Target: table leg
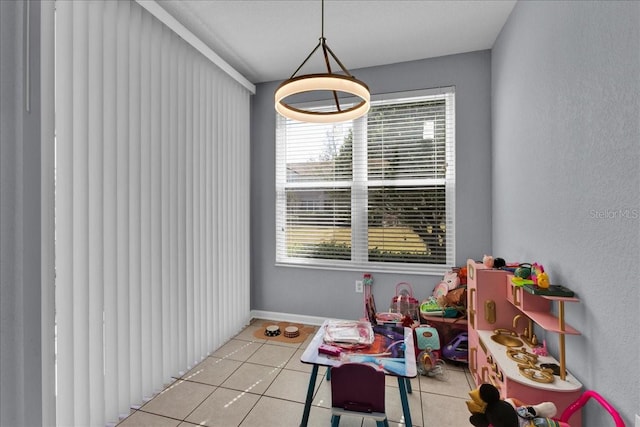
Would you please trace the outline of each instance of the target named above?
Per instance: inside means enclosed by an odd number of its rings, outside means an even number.
[[[412,423],[410,411],[407,394],[407,386],[406,381],[409,381],[409,379],[402,377],[397,377],[400,394],[401,404],[402,404],[403,412],[405,420],[405,427],[412,427]]]
[[[307,394],[305,404],[302,420],[300,426],[303,427],[307,427],[308,421],[309,416],[317,377],[318,369],[318,365],[314,364],[311,372]]]

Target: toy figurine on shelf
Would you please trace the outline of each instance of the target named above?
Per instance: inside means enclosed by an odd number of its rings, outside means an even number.
[[[487,255],[485,254],[483,257],[482,261],[485,267],[489,268],[493,268],[494,266],[494,260],[493,256]]]

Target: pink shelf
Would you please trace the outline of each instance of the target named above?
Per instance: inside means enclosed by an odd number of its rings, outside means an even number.
[[[554,301],[573,302],[579,302],[579,299],[575,297],[570,297],[552,296],[548,296],[540,295],[539,297],[550,300]]]
[[[574,335],[582,335],[579,331],[569,325],[565,321],[565,329],[563,332],[560,328],[558,317],[553,314],[549,312],[525,311],[523,309],[523,313],[530,317],[532,321],[536,323],[544,329],[550,331],[558,333],[562,333]]]

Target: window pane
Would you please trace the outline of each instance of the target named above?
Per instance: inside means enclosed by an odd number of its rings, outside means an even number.
[[[353,136],[351,123],[327,124],[316,124],[288,121],[286,129],[287,144],[285,157],[286,167],[286,183],[345,180],[352,180],[352,150]]]
[[[286,228],[285,232],[288,257],[351,260],[351,190],[340,189],[308,188],[304,189],[287,190]]]
[[[395,262],[441,264],[446,263],[446,195],[444,186],[427,187],[370,187],[368,195],[369,262]]]
[[[368,158],[369,180],[385,179],[422,178],[445,178],[446,132],[446,112],[444,99],[436,101],[423,101],[401,104],[395,104],[373,107],[368,116],[367,128],[368,134]]]

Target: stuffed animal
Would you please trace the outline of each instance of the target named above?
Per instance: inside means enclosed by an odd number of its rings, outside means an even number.
[[[494,264],[494,260],[493,256],[487,255],[485,253],[482,260],[485,267],[489,268],[493,268]]]
[[[461,285],[466,285],[467,283],[467,272],[468,270],[466,266],[465,267],[461,267],[458,271],[458,275],[460,282]]]
[[[560,427],[561,424],[550,418],[556,415],[557,410],[555,405],[551,402],[545,402],[532,406],[528,406],[515,399],[511,399],[501,400],[499,390],[491,384],[483,384],[478,388],[468,393],[472,400],[466,402],[469,410],[472,414],[469,419],[470,423],[476,427]]]
[[[457,272],[453,271],[448,271],[448,272],[444,274],[443,281],[447,286],[448,290],[452,290],[456,288],[460,285],[460,279]]]

